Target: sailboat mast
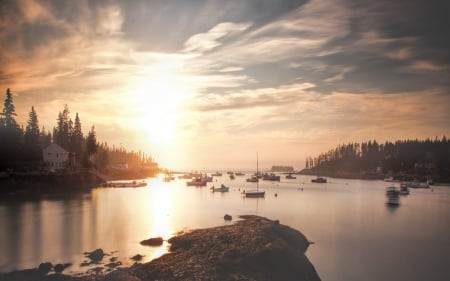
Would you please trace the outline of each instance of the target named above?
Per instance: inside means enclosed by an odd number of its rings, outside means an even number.
[[[256,178],[257,184],[257,190],[259,190],[259,174],[258,159],[258,151],[257,154],[257,176],[256,174],[257,180]]]

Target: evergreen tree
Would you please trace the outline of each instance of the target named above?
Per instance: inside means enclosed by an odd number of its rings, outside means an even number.
[[[16,115],[15,111],[15,107],[13,103],[13,99],[12,94],[9,88],[8,88],[6,92],[6,97],[4,102],[4,106],[2,114],[3,116],[2,120],[3,120],[2,124],[5,128],[13,130],[18,130],[19,128],[14,118]]]
[[[29,114],[29,119],[28,119],[26,128],[25,133],[25,145],[26,149],[29,153],[31,159],[35,160],[39,159],[41,154],[40,152],[41,148],[40,143],[40,133],[37,114],[33,106],[32,106],[31,110]]]
[[[23,132],[16,122],[13,116],[16,116],[14,103],[12,94],[9,87],[6,92],[6,97],[4,101],[4,105],[3,109],[1,113],[0,128],[0,166],[6,167],[12,161],[16,161],[21,159],[23,154],[22,143],[22,136]]]
[[[76,113],[75,121],[71,132],[71,150],[74,154],[74,158],[76,163],[80,163],[81,157],[83,149],[83,141],[84,139],[81,126],[81,121],[80,121],[78,113]]]
[[[67,104],[66,104],[63,111],[58,113],[57,126],[54,131],[54,142],[62,147],[67,150],[70,150],[70,127],[69,110]]]

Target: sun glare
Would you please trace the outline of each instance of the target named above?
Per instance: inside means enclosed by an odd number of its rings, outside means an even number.
[[[142,114],[140,117],[140,125],[152,144],[163,147],[171,144],[175,137],[177,123],[180,113],[180,106],[182,95],[180,91],[169,77],[157,77],[143,83],[140,92],[140,101],[143,103],[138,106],[142,108]]]

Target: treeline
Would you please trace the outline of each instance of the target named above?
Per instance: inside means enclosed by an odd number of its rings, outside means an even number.
[[[11,169],[19,170],[23,169],[28,170],[34,170],[43,168],[43,149],[52,143],[57,144],[69,152],[69,158],[67,162],[67,168],[74,169],[91,167],[93,165],[101,169],[106,168],[110,163],[121,162],[128,162],[138,165],[143,165],[153,161],[152,157],[147,157],[141,153],[129,152],[124,149],[109,148],[106,143],[98,143],[96,137],[95,127],[92,125],[87,135],[84,135],[80,118],[77,112],[73,121],[70,115],[69,107],[65,105],[64,109],[58,113],[56,125],[51,132],[39,126],[38,114],[32,105],[25,128],[17,123],[15,119],[16,113],[11,90],[7,88],[3,109],[0,116],[0,171]]]
[[[316,157],[306,157],[305,168],[316,172],[332,172],[355,173],[365,172],[400,173],[431,174],[449,175],[450,161],[450,142],[444,135],[441,139],[411,140],[399,140],[395,142],[391,142],[379,143],[375,140],[366,142],[344,144],[332,149],[325,153],[320,154]]]

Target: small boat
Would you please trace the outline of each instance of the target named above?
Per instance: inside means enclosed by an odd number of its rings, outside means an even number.
[[[245,197],[250,198],[258,198],[265,197],[265,191],[251,190],[252,191],[250,191],[245,192],[244,190]]]
[[[218,171],[217,172],[211,175],[212,176],[218,177],[223,175],[222,174],[222,173]]]
[[[236,172],[235,175],[238,176],[244,176],[245,174],[241,172]]]
[[[252,176],[251,178],[247,178],[246,181],[249,182],[258,182],[258,180],[259,180],[257,176]]]
[[[316,183],[326,183],[327,181],[327,179],[323,177],[317,177],[316,179],[312,179],[311,182]]]
[[[186,182],[187,186],[206,186],[207,182],[208,182],[208,178],[204,176],[198,176],[193,178],[192,179],[192,180],[188,182]]]
[[[408,195],[410,194],[409,187],[407,185],[403,184],[402,185],[401,183],[400,188],[399,194],[402,195]]]
[[[391,176],[383,179],[385,180],[383,181],[388,182],[396,182],[396,181],[393,176]]]
[[[387,204],[390,205],[394,206],[398,206],[400,202],[399,201],[399,196],[400,192],[399,191],[395,186],[390,186],[386,188]]]
[[[108,187],[142,187],[147,186],[147,182],[143,181],[145,180],[139,182],[134,180],[133,181],[129,181],[125,182],[121,181],[115,181],[107,182],[101,186]]]
[[[410,188],[429,188],[429,183],[427,182],[420,182],[416,179],[412,180],[414,181],[406,182],[401,183],[403,184]]]
[[[228,187],[223,184],[220,184],[222,185],[218,188],[215,188],[213,185],[211,188],[212,192],[227,192],[229,191],[229,187]]]
[[[279,175],[275,175],[274,173],[267,174],[267,173],[262,176],[263,180],[274,181],[280,181],[280,177]]]
[[[287,174],[285,178],[288,179],[296,179],[296,177],[291,174],[288,174],[288,176]]]
[[[245,191],[245,189],[243,192],[244,196],[248,198],[260,198],[265,197],[265,191],[260,191],[259,188],[259,182],[257,174],[258,175],[259,175],[258,160],[258,152],[257,155],[257,171],[256,176],[254,176],[256,179],[257,186],[256,190]],[[248,182],[248,179],[247,180]]]

